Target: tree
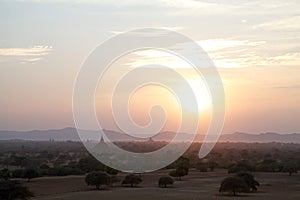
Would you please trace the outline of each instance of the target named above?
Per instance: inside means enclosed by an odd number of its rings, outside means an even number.
[[[127,175],[122,182],[122,185],[131,185],[129,186],[134,187],[134,186],[136,187],[139,183],[143,182],[142,181],[141,177],[133,174],[129,174],[131,175]]]
[[[79,168],[84,172],[89,173],[87,172],[100,171],[105,171],[104,168],[105,166],[100,162],[92,156],[90,154],[88,157],[80,159],[78,163]]]
[[[178,178],[178,180],[181,180],[181,177],[187,175],[187,171],[183,168],[178,168],[174,170],[169,173],[170,176]]]
[[[119,171],[115,169],[105,165],[104,167],[104,171],[111,175],[117,175]]]
[[[24,178],[22,177],[23,173],[23,171],[25,170],[21,169],[15,169],[17,170],[13,170],[12,173],[12,178]]]
[[[249,172],[250,170],[250,172],[254,170],[254,168],[248,161],[244,160],[241,161],[233,165],[228,169],[228,173],[234,173],[245,172]]]
[[[177,177],[180,181],[181,179],[181,177],[187,175],[189,171],[189,168],[190,164],[189,159],[182,156],[175,161],[175,168],[176,166],[175,170],[170,172],[169,175],[173,177]]]
[[[255,180],[253,175],[249,173],[238,173],[237,176],[238,177],[242,178],[250,189],[250,190],[254,192],[255,191],[257,191],[257,187],[260,186],[259,182],[258,182]]]
[[[264,159],[264,160],[256,165],[256,171],[269,172],[277,172],[281,171],[282,167],[280,162],[279,164],[278,161],[273,159]]]
[[[101,186],[106,185],[106,186],[110,185],[110,177],[106,172],[100,171],[96,171],[88,174],[87,175],[85,179],[86,184],[89,185],[96,186],[96,189],[99,190]]]
[[[34,169],[26,169],[23,171],[22,178],[28,179],[27,180],[27,182],[30,182],[31,179],[39,177],[39,173]]]
[[[208,169],[209,167],[210,171],[214,171],[214,170],[218,165],[216,162],[212,161],[211,160],[208,164]]]
[[[111,175],[115,175],[118,174],[119,171],[110,167],[105,165],[92,156],[90,154],[88,157],[80,159],[78,163],[78,168],[79,168],[84,172],[89,173],[87,172],[98,171],[102,171],[106,172]]]
[[[8,180],[4,180],[0,181],[0,199],[7,200],[21,199],[25,200],[29,199],[34,196],[27,188],[28,187],[23,186],[20,182],[16,181]]]
[[[220,187],[219,192],[228,192],[233,194],[233,196],[236,196],[238,193],[243,192],[248,192],[249,190],[249,188],[243,179],[238,177],[227,177],[221,182],[221,186]]]
[[[196,168],[198,170],[201,172],[207,172],[208,166],[208,164],[206,163],[197,163]]]
[[[110,175],[110,186],[112,186],[113,187],[115,183],[119,183],[121,180],[115,175]]]
[[[167,185],[171,185],[175,182],[174,181],[171,177],[167,176],[162,176],[164,177],[160,177],[159,182],[159,187],[165,187],[166,189]]]
[[[0,172],[0,180],[5,180],[6,181],[10,179],[11,177],[11,173],[6,167],[4,170],[3,168]]]
[[[181,169],[185,170],[186,174],[184,175],[187,175],[189,171],[190,163],[189,159],[182,156],[176,161],[175,160],[175,165],[176,169]]]
[[[292,163],[287,163],[283,168],[282,172],[283,171],[284,172],[288,172],[290,177],[293,173],[297,173],[297,167]]]

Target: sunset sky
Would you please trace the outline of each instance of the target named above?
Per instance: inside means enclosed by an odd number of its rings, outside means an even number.
[[[61,128],[74,125],[72,111],[72,95],[75,78],[82,64],[91,52],[100,44],[116,34],[138,28],[151,27],[169,29],[183,34],[195,41],[208,53],[218,69],[224,85],[226,100],[226,116],[223,133],[242,132],[256,133],[267,132],[292,133],[300,132],[300,5],[299,0],[263,0],[259,1],[233,0],[216,1],[176,0],[134,0],[124,1],[90,0],[85,1],[57,0],[0,0],[0,110],[0,130],[24,130]],[[184,74],[196,93],[199,103],[199,108],[196,112],[207,116],[211,107],[209,97],[191,68],[181,61],[169,57],[165,53],[157,51],[144,51],[134,53],[135,59],[128,57],[113,64],[130,68],[149,63],[159,63],[168,65]],[[156,103],[163,104],[170,114],[165,130],[175,130],[178,125],[178,106],[174,97],[162,88],[151,86],[133,95],[129,108],[136,123],[143,125],[149,121],[147,111],[150,106]],[[105,121],[105,129],[115,129],[108,114],[99,118]],[[121,71],[112,70],[111,74],[117,79]],[[96,106],[106,112],[99,99]],[[188,104],[184,104],[183,111],[190,112]],[[103,92],[99,95],[111,95]],[[208,115],[204,121],[209,120]]]

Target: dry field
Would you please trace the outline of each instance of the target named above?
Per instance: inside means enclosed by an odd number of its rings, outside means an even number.
[[[261,184],[257,193],[243,194],[238,197],[222,196],[218,193],[218,190],[221,180],[228,175],[226,171],[220,170],[213,172],[202,173],[197,171],[191,170],[190,175],[183,177],[183,181],[176,181],[173,187],[167,188],[161,188],[157,187],[157,181],[159,177],[168,173],[168,171],[160,171],[148,174],[143,174],[143,183],[137,188],[122,187],[117,186],[103,190],[97,191],[92,187],[85,186],[84,177],[80,176],[58,177],[40,178],[32,180],[32,182],[26,184],[37,196],[33,199],[42,200],[57,200],[61,199],[70,200],[79,200],[83,199],[92,200],[104,199],[111,200],[181,200],[214,199],[243,199],[247,200],[254,199],[268,199],[277,200],[300,199],[300,174],[296,174],[292,176],[282,173],[255,173],[256,178]],[[125,174],[120,174],[121,179]]]

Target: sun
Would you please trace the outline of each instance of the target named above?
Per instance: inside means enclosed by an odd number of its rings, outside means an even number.
[[[181,101],[182,111],[185,112],[189,112],[194,114],[198,114],[200,112],[206,112],[210,110],[212,106],[211,101],[210,94],[205,82],[197,70],[189,63],[185,60],[180,57],[175,55],[170,52],[159,50],[154,49],[150,50],[144,50],[134,53],[134,61],[127,63],[129,65],[133,67],[139,67],[147,65],[161,65],[163,69],[165,67],[171,69],[175,71],[182,76],[183,79],[179,80],[170,79],[170,81],[176,89],[176,90],[180,92],[180,95],[184,97]],[[187,81],[192,90],[196,99],[198,109],[195,109],[195,105],[191,105],[190,94],[187,94],[187,91],[184,86]]]

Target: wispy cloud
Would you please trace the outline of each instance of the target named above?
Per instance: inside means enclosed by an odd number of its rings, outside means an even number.
[[[222,68],[237,68],[244,67],[253,66],[260,60],[260,56],[258,54],[256,50],[266,43],[265,41],[255,41],[243,40],[221,39],[213,39],[211,40],[206,40],[198,42],[201,47],[206,50],[214,62],[217,67]]]
[[[286,65],[294,65],[299,66],[300,62],[300,52],[288,52],[290,53],[281,54],[283,55],[272,56],[265,59],[260,63],[263,65],[275,65],[273,64],[285,66]]]
[[[34,62],[41,60],[41,59],[52,51],[52,47],[50,46],[32,46],[34,47],[24,48],[0,48],[0,61],[3,62],[19,62],[23,63]]]
[[[208,54],[218,68],[240,68],[244,67],[267,66],[296,66],[300,64],[300,52],[284,52],[280,53],[276,52],[272,55],[267,55],[263,53],[268,46],[265,41],[234,40],[230,39],[212,39],[208,40],[196,41]],[[145,50],[133,53],[135,57],[125,64],[129,67],[136,67],[148,65],[163,65],[175,68],[192,68],[189,64],[183,60],[169,53],[157,50]],[[189,44],[185,43],[182,43],[174,45],[174,49],[180,49],[203,60],[203,66],[206,66],[205,60],[201,53],[189,47],[193,47]]]
[[[284,18],[286,19],[275,20],[268,22],[263,23],[253,26],[253,29],[257,29],[272,30],[282,30],[286,31],[295,30],[300,30],[300,25],[299,27],[300,21],[300,16],[292,16],[294,17]]]
[[[252,66],[259,62],[260,62],[261,57],[257,54],[256,49],[260,46],[265,44],[265,41],[252,41],[244,40],[222,39],[212,39],[208,40],[196,41],[202,49],[207,52],[217,67],[222,68],[235,68]],[[136,52],[134,56],[138,56],[131,60],[133,61],[127,63],[128,66],[135,67],[141,66],[149,64],[160,64],[173,67],[171,68],[189,68],[191,67],[188,63],[181,59],[171,54],[165,52],[154,50],[146,50],[144,51]],[[206,59],[207,59],[205,55],[203,56],[201,52],[198,52],[198,49],[193,49],[193,45],[186,43],[175,44],[172,48],[181,51],[197,57],[203,61],[203,66],[207,66]]]
[[[185,27],[179,26],[155,26],[156,29],[164,29],[172,31],[177,31],[185,29]],[[113,30],[109,32],[111,32],[111,33],[116,35],[119,34],[125,33],[129,31],[128,30],[122,31]],[[141,27],[138,27],[134,28],[129,29],[132,30],[140,28]],[[146,28],[148,27],[144,27],[142,28]]]

